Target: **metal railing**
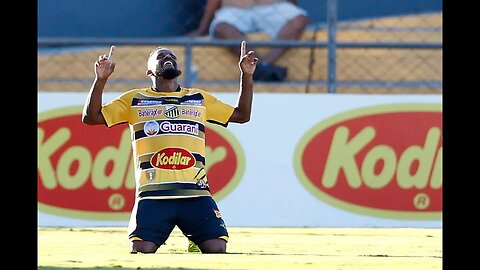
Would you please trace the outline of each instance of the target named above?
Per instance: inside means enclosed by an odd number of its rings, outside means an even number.
[[[318,26],[313,29],[314,37],[311,41],[302,40],[282,41],[271,41],[249,40],[248,45],[257,48],[287,47],[292,48],[310,48],[312,53],[314,49],[323,49],[327,50],[325,79],[312,79],[312,64],[317,60],[311,53],[308,67],[309,73],[305,80],[290,80],[279,82],[283,85],[304,85],[307,94],[311,85],[326,87],[328,93],[337,93],[337,87],[382,87],[386,88],[405,87],[423,87],[435,89],[442,89],[442,84],[439,67],[434,67],[435,76],[431,79],[413,80],[385,80],[381,79],[359,80],[338,79],[338,67],[339,61],[338,52],[342,50],[355,50],[359,49],[368,50],[395,50],[412,51],[427,50],[440,51],[435,55],[436,59],[443,48],[442,42],[341,42],[337,42],[337,0],[327,0],[327,23],[323,26]],[[53,38],[38,37],[38,44],[39,48],[52,47],[93,46],[103,46],[108,47],[112,44],[119,45],[150,45],[161,44],[165,46],[181,46],[185,48],[184,55],[185,59],[183,84],[188,87],[192,86],[194,76],[193,71],[193,55],[195,46],[208,47],[238,47],[241,40],[223,40],[182,37],[158,38]],[[210,84],[238,84],[238,80],[205,80],[199,79],[195,82]],[[318,41],[315,37],[315,32],[327,29],[327,41]],[[49,79],[41,78],[38,83],[48,82]],[[441,59],[437,59],[433,65],[441,64]]]
[[[361,82],[337,81],[336,74],[336,51],[340,48],[351,48],[369,49],[373,48],[394,49],[430,49],[441,50],[443,47],[441,43],[427,43],[423,42],[397,43],[359,42],[335,42],[333,37],[330,42],[303,41],[249,41],[249,45],[256,47],[284,47],[307,48],[328,48],[328,61],[327,80],[282,82],[288,84],[323,85],[327,87],[329,93],[336,93],[336,85],[375,85],[384,87],[401,86],[406,86],[425,85],[429,87],[441,87],[442,81],[402,82],[379,81]],[[40,47],[60,46],[98,45],[107,47],[112,44],[119,45],[144,45],[161,44],[167,46],[176,45],[185,47],[185,77],[183,84],[189,88],[192,84],[192,71],[193,47],[197,46],[230,47],[236,47],[240,44],[241,40],[201,40],[183,37],[184,38],[150,38],[146,39],[130,38],[38,38],[38,43]],[[204,83],[229,84],[237,84],[238,81],[207,81],[200,81]]]

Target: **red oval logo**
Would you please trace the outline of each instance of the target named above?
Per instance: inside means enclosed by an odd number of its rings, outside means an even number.
[[[153,155],[150,161],[152,166],[163,169],[174,170],[181,170],[189,168],[195,165],[196,160],[194,156],[188,151],[184,149],[180,148],[165,148]]]
[[[297,175],[301,182],[313,195],[326,202],[340,208],[369,215],[394,218],[439,219],[442,211],[442,137],[441,124],[442,118],[441,105],[433,104],[394,104],[371,107],[347,112],[322,121],[305,134],[296,148],[294,164]]]
[[[108,220],[128,220],[135,198],[135,188],[134,171],[131,148],[130,130],[126,124],[116,126],[109,128],[102,126],[89,126],[82,123],[81,118],[82,106],[60,108],[38,114],[38,178],[38,202],[40,211],[57,215],[85,219]],[[207,126],[206,155],[209,184],[213,196],[219,201],[234,189],[242,177],[244,168],[244,155],[240,145],[229,131],[224,128]],[[195,160],[192,155],[183,149],[177,148],[168,148],[158,152],[152,159],[157,166],[163,166],[173,169],[181,169],[191,166]]]
[[[245,160],[243,150],[240,143],[237,140],[234,135],[229,132],[226,128],[213,124],[207,123],[206,128],[206,155],[207,159],[206,164],[210,189],[217,202],[221,200],[234,190],[243,176],[245,165]]]

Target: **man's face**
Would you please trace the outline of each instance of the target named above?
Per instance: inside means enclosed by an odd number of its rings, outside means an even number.
[[[160,49],[150,57],[149,69],[153,70],[155,75],[163,78],[169,80],[176,78],[181,75],[181,71],[178,68],[177,62],[177,58],[174,52],[168,49]]]

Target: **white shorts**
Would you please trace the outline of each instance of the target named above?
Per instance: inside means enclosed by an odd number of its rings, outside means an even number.
[[[209,31],[210,36],[214,38],[214,28],[220,23],[227,23],[232,25],[245,34],[256,32],[266,32],[271,38],[275,38],[282,27],[290,20],[300,15],[304,15],[307,16],[307,12],[303,9],[289,2],[282,2],[280,3],[262,5],[257,5],[253,7],[246,8],[230,7],[222,7],[217,10],[210,26]]]

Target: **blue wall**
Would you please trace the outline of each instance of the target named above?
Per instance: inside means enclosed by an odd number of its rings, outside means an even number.
[[[38,0],[38,36],[43,37],[151,37],[180,36],[196,28],[201,17],[206,0],[74,0]],[[442,11],[442,0],[338,0],[338,20],[350,20],[385,16]],[[308,10],[312,23],[326,23],[326,0],[298,0],[299,5]]]
[[[156,37],[182,35],[195,28],[201,17],[206,0],[38,0],[38,36],[45,37]]]
[[[379,17],[399,15],[425,13],[442,11],[442,0],[337,0],[337,19],[341,21],[365,19],[375,17]],[[297,0],[299,5],[307,9],[313,23],[326,23],[326,6],[327,0]]]

